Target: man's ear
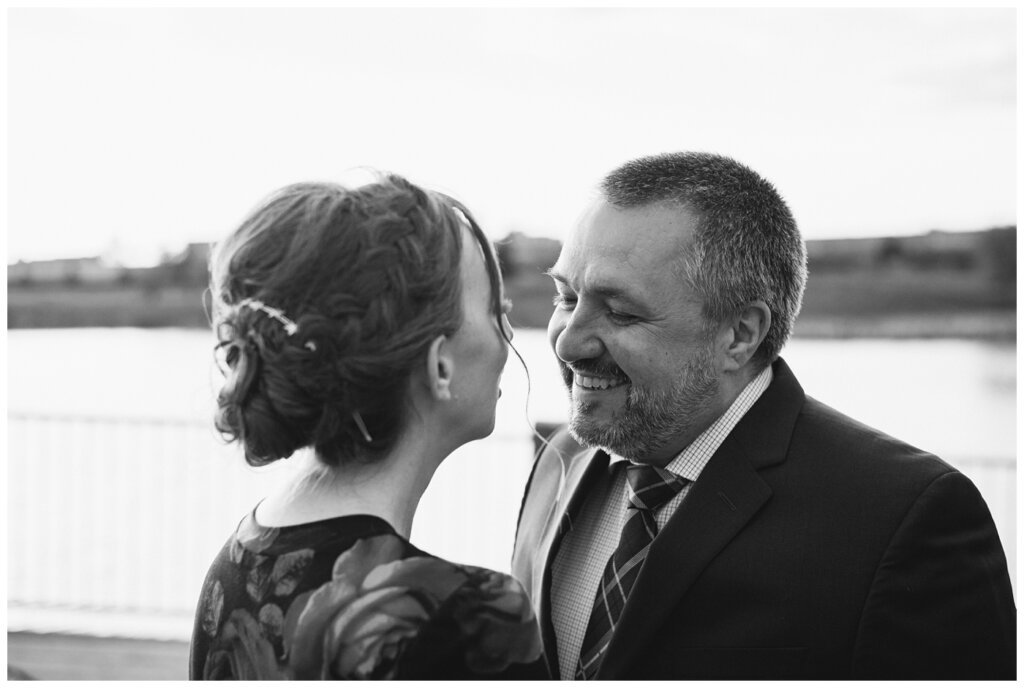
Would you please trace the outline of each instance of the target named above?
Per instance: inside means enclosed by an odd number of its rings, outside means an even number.
[[[736,316],[732,320],[728,333],[729,337],[725,351],[725,371],[742,369],[754,355],[766,336],[770,327],[772,319],[770,310],[764,301],[757,300],[750,303]]]
[[[428,350],[426,360],[426,379],[430,394],[435,400],[446,401],[452,399],[451,385],[454,369],[454,362],[451,357],[447,336],[440,335],[431,342]]]

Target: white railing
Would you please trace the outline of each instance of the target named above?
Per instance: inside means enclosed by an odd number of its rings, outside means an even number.
[[[8,629],[184,639],[191,633],[192,614],[207,567],[243,514],[253,507],[274,481],[276,469],[248,469],[237,450],[224,444],[210,425],[193,421],[129,419],[9,413],[8,426]],[[412,538],[419,547],[453,560],[508,570],[516,517],[534,449],[530,435],[499,430],[492,437],[463,447],[443,464],[420,505]],[[975,460],[955,464],[978,484],[997,522],[1013,575],[1016,561],[1015,485],[1016,467],[1014,459]]]
[[[236,449],[225,445],[210,425],[196,422],[20,414],[8,414],[8,629],[13,630],[64,630],[116,635],[188,637],[193,610],[208,566],[240,519],[268,491],[279,468],[255,469],[247,467]],[[447,558],[507,570],[517,514],[532,455],[531,438],[497,434],[459,449],[441,468],[421,502],[412,539],[419,547]]]

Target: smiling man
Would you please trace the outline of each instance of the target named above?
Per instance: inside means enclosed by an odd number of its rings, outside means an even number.
[[[548,330],[573,404],[570,429],[575,437],[589,445],[603,447],[619,455],[663,466],[728,407],[738,391],[719,381],[714,369],[713,333],[702,316],[702,302],[693,291],[680,289],[683,250],[693,242],[697,218],[690,210],[658,204],[629,209],[602,202],[589,209],[578,232],[571,237],[554,268],[549,272],[557,286],[556,309]],[[771,315],[762,301],[745,314],[748,339],[767,330]],[[728,380],[746,386],[749,370]],[[607,323],[607,337],[591,337],[591,332]],[[752,353],[757,342],[737,343]]]
[[[538,456],[520,516],[512,568],[537,604],[553,673],[564,679],[803,678],[1014,678],[1015,611],[1004,554],[988,509],[970,481],[938,458],[871,429],[806,396],[780,354],[799,310],[806,277],[804,246],[791,213],[772,185],[731,158],[682,152],[634,160],[609,173],[550,272],[558,293],[548,333],[568,390],[571,421]]]

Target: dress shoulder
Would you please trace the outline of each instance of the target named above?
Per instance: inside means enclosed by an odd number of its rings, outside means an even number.
[[[396,533],[377,530],[326,553],[306,546],[297,550],[270,546],[266,539],[258,540],[259,553],[231,541],[211,570],[197,614],[196,634],[209,636],[193,640],[193,650],[207,656],[193,659],[193,678],[388,679],[445,679],[497,676],[526,666],[540,664],[541,646],[537,621],[526,594],[512,576],[482,568],[456,564],[420,551]],[[294,587],[284,596],[265,594],[255,603],[251,591],[226,593],[231,586],[253,588],[253,571],[261,567],[268,574],[267,590],[274,593],[274,572],[291,571]],[[264,611],[271,604],[277,612]]]

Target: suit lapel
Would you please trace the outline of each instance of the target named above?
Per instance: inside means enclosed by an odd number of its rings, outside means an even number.
[[[758,469],[784,461],[794,422],[804,402],[803,391],[781,358],[775,365],[773,383],[729,435],[713,456],[679,508],[653,542],[635,585],[627,601],[597,677],[601,679],[621,678],[652,633],[656,633],[703,570],[770,499],[772,491],[757,473]]]
[[[557,642],[552,621],[551,598],[551,573],[555,557],[565,534],[571,527],[572,520],[576,518],[593,482],[607,471],[609,456],[601,450],[591,449],[579,454],[570,461],[565,476],[565,481],[547,524],[537,556],[539,561],[543,561],[543,567],[533,567],[543,577],[533,588],[540,591],[539,605],[544,646],[548,651],[548,659],[553,677],[558,677],[560,672],[557,651]]]
[[[652,544],[635,585],[625,605],[597,678],[620,678],[650,633],[661,627],[667,616],[673,613],[677,601],[683,596],[706,566],[744,526],[771,496],[771,490],[748,464],[721,450],[709,464],[675,513]]]

